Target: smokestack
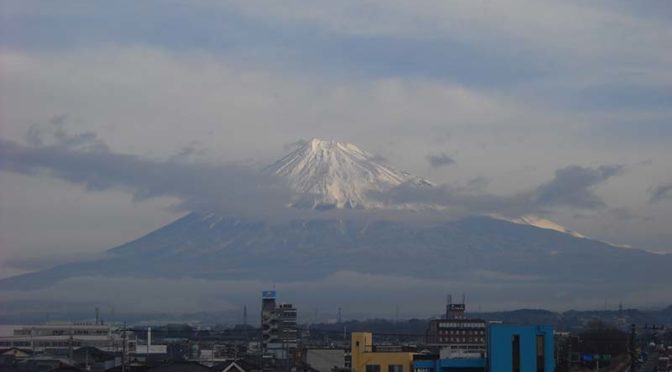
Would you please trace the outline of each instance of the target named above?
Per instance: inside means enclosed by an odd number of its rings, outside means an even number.
[[[149,350],[151,345],[151,327],[148,327],[147,332],[147,351],[149,354]]]

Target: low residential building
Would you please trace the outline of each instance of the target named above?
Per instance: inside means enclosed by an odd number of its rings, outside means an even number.
[[[373,334],[366,332],[353,332],[351,339],[351,372],[411,372],[413,368],[413,359],[416,352],[402,349],[394,351],[391,348],[377,347],[373,344]]]

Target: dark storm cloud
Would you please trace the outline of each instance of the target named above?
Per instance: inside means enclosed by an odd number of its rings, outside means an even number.
[[[656,187],[651,191],[651,195],[649,199],[650,202],[653,203],[665,200],[666,199],[672,199],[672,183],[661,185]]]
[[[425,157],[426,159],[432,167],[436,168],[441,167],[448,166],[456,163],[454,159],[448,155],[444,153],[440,153],[442,154],[429,154]]]
[[[216,210],[222,212],[234,212],[244,214],[248,212],[263,213],[276,209],[283,208],[286,201],[291,199],[291,194],[286,186],[280,180],[245,167],[234,165],[214,165],[202,163],[187,163],[174,160],[155,160],[143,158],[133,155],[115,153],[96,147],[75,148],[71,145],[72,141],[40,146],[29,146],[6,140],[0,138],[0,170],[26,174],[44,174],[86,187],[89,190],[122,189],[132,193],[134,200],[142,200],[153,197],[168,196],[178,197],[181,201],[178,207],[185,210]]]

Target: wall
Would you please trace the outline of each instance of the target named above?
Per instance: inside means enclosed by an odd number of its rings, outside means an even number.
[[[403,372],[412,372],[413,368],[413,357],[414,353],[408,352],[373,352],[372,334],[365,332],[352,332],[352,344],[351,348],[352,352],[352,372],[366,372],[366,366],[375,364],[380,366],[380,372],[387,372],[390,365],[403,365]]]
[[[554,346],[553,329],[549,326],[521,326],[498,324],[492,324],[488,329],[488,363],[490,372],[512,372],[513,356],[512,339],[514,335],[518,335],[520,339],[520,372],[537,372],[537,364],[536,341],[538,335],[543,335],[545,360],[544,369],[545,372],[553,372],[555,367],[554,358]]]

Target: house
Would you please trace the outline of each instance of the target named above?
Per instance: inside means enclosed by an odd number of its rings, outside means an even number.
[[[218,372],[259,372],[263,369],[257,364],[247,360],[241,359],[232,359],[225,362],[214,365],[211,369]]]

